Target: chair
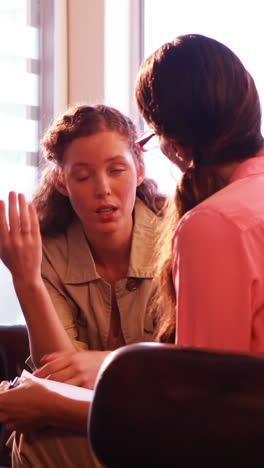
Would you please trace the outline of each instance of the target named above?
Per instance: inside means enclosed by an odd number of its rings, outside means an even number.
[[[29,345],[26,325],[0,325],[0,346],[1,380],[13,380],[15,376],[20,375],[23,369],[27,368],[25,361],[29,355]],[[10,434],[10,432],[3,428],[0,440],[0,466],[11,467],[10,451],[5,444]]]
[[[106,360],[101,369],[97,379],[93,402],[89,413],[88,434],[94,450],[100,460],[107,468],[186,467],[202,466],[203,468],[244,467],[264,467],[264,359],[260,357],[210,352],[188,349],[178,349],[172,345],[149,343],[125,346],[112,353]]]
[[[25,366],[25,361],[29,356],[29,345],[28,338],[27,329],[25,325],[0,325],[0,347],[6,367],[6,379],[13,379],[15,376],[20,375]]]

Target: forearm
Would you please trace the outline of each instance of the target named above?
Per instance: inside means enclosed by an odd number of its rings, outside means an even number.
[[[34,363],[38,367],[41,358],[44,354],[48,354],[57,351],[67,351],[74,350],[74,346],[63,327],[61,322],[56,312],[48,292],[42,279],[40,277],[39,280],[30,283],[27,281],[14,281],[14,285],[28,328],[31,352]]]
[[[50,411],[50,424],[57,427],[64,427],[76,431],[83,433],[87,433],[88,412],[90,407],[90,402],[81,401],[72,399],[55,393],[53,393],[53,404],[49,405]]]
[[[72,350],[73,346],[62,325],[53,306],[52,302],[41,277],[42,247],[38,217],[35,208],[31,203],[27,205],[24,195],[20,194],[16,196],[15,192],[10,192],[9,197],[9,207],[8,211],[9,223],[7,222],[4,202],[0,201],[0,253],[1,259],[9,270],[12,276],[15,289],[28,327],[32,357],[37,366],[41,358],[44,354],[56,351],[63,351]]]

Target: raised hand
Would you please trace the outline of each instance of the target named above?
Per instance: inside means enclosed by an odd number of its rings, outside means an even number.
[[[8,213],[9,225],[5,213],[5,205],[3,201],[0,201],[0,257],[6,266],[10,271],[13,277],[14,282],[27,280],[28,283],[33,282],[39,279],[41,274],[41,259],[42,255],[41,244],[41,240],[37,215],[33,205],[27,203],[23,194],[17,196],[15,192],[9,192],[9,202]]]
[[[41,360],[43,366],[33,373],[38,377],[47,378],[53,380],[62,382],[86,388],[93,388],[99,370],[105,358],[111,352],[107,351],[84,351],[76,352],[78,351],[71,352],[57,352],[44,356]]]

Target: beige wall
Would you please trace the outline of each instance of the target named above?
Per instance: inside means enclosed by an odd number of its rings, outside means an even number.
[[[92,104],[104,101],[104,0],[68,0],[68,104],[75,104],[83,101],[87,101]]]
[[[103,103],[114,106],[132,117],[135,122],[139,121],[134,95],[134,87],[135,77],[138,70],[143,49],[141,27],[143,0],[55,0],[55,38],[54,61],[54,111],[55,117],[68,106],[84,102],[92,104]]]

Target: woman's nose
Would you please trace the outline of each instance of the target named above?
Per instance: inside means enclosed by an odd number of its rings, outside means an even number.
[[[103,197],[110,194],[111,193],[110,184],[108,177],[104,176],[99,176],[101,177],[97,177],[95,183],[95,195],[98,197]]]

